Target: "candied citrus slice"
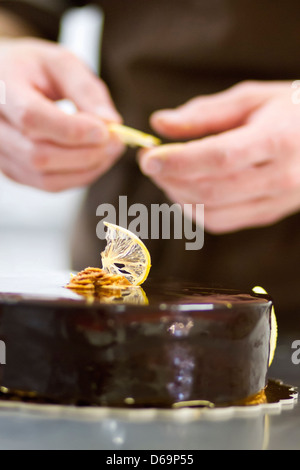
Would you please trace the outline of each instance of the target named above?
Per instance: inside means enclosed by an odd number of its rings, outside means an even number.
[[[148,299],[144,290],[139,286],[121,287],[108,286],[110,287],[104,287],[98,291],[97,297],[102,303],[115,304],[144,305],[148,305],[149,303]]]
[[[107,228],[106,238],[107,242],[106,248],[101,254],[102,264],[103,270],[110,274],[123,276],[133,285],[140,285],[147,279],[151,266],[151,260],[149,252],[144,244],[135,234],[124,228],[104,221],[104,224]]]
[[[271,325],[270,346],[269,367],[270,367],[274,359],[277,344],[278,332],[278,326],[274,306],[272,307],[271,318]],[[258,286],[257,286],[253,288],[253,292],[259,294],[263,294],[267,295],[267,292],[262,287]]]
[[[109,130],[117,135],[124,144],[134,147],[141,147],[150,148],[161,144],[161,142],[158,138],[140,131],[127,126],[122,125],[114,123],[109,125]]]

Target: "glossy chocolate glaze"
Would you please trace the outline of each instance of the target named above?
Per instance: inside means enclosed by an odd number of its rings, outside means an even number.
[[[6,281],[0,280],[0,339],[5,340],[7,360],[0,370],[0,386],[12,389],[34,392],[54,403],[121,406],[147,406],[168,407],[178,402],[192,400],[206,400],[216,404],[231,403],[255,394],[265,387],[268,366],[269,352],[271,300],[266,296],[221,289],[205,288],[175,282],[155,283],[148,281],[144,288],[148,301],[133,305],[112,298],[112,303],[100,295],[98,299],[91,299],[66,290],[59,278],[49,277],[49,287],[46,280],[34,278],[23,280],[27,288],[22,290],[22,279]]]

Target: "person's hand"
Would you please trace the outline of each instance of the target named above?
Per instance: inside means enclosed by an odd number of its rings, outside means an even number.
[[[121,122],[121,118],[115,108],[105,84],[98,78],[78,59],[71,53],[59,45],[47,41],[32,39],[11,40],[0,40],[0,79],[5,86],[5,103],[0,105],[0,170],[14,181],[52,192],[88,185],[109,169],[123,151],[123,145],[108,132],[107,122]],[[62,99],[71,100],[77,107],[78,112],[73,115],[66,114],[54,103]]]
[[[184,143],[171,144],[141,152],[140,163],[142,171],[151,177],[157,185],[163,189],[170,199],[181,204],[205,204],[205,228],[211,233],[222,233],[272,224],[300,209],[300,105],[293,104],[291,82],[244,82],[218,94],[195,98],[184,105],[173,110],[164,110],[154,113],[151,118],[152,127],[162,135],[174,140],[197,139]]]

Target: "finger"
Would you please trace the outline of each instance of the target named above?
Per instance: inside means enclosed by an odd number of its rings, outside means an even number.
[[[266,84],[258,82],[244,82],[227,90],[211,95],[194,98],[185,104],[175,109],[161,110],[154,113],[151,117],[150,122],[155,131],[171,139],[191,139],[210,134],[222,132],[240,126],[246,122],[250,114],[278,90],[279,84]],[[282,94],[282,85],[280,85],[281,92]]]
[[[177,178],[177,179],[167,177],[162,179],[156,178],[155,181],[158,186],[165,191],[180,194],[181,200],[204,204],[209,208],[215,208],[233,204],[251,201],[266,197],[272,197],[289,192],[300,186],[300,165],[297,159],[287,159],[283,162],[272,162],[262,166],[248,168],[243,171],[223,179],[211,179],[191,181]]]
[[[44,173],[32,172],[25,166],[17,164],[1,154],[0,155],[0,169],[7,177],[23,185],[25,185],[48,192],[59,192],[73,188],[85,187],[99,178],[103,172],[103,168],[97,168],[69,173]]]
[[[19,183],[23,183],[26,184],[25,181],[29,180],[30,171],[27,169],[22,165],[17,164],[13,161],[11,160],[5,155],[1,152],[0,153],[0,171],[6,176],[12,180]]]
[[[258,228],[272,225],[293,214],[298,212],[300,208],[300,190],[299,188],[283,196],[279,196],[259,199],[250,202],[215,208],[207,208],[205,205],[204,214],[204,227],[206,231],[216,235],[236,232],[241,230]],[[167,194],[170,200],[182,205],[185,209],[185,213],[196,221],[198,208],[197,204],[182,199],[181,195],[176,192],[168,191]]]
[[[0,148],[1,154],[12,158],[12,160],[18,159],[19,154],[24,155],[30,152],[32,145],[31,141],[21,133],[18,129],[14,127],[2,117],[0,117]]]
[[[44,172],[71,171],[84,170],[102,167],[104,171],[121,155],[124,149],[123,145],[118,139],[112,138],[104,145],[77,147],[65,147],[47,142],[39,142],[31,141],[2,120],[0,123],[0,134],[1,150],[3,154],[20,164],[25,165],[35,171]]]
[[[34,168],[44,173],[57,172],[67,172],[69,173],[80,170],[87,170],[95,168],[102,168],[103,172],[109,168],[121,154],[123,150],[123,146],[117,141],[110,141],[107,145],[103,146],[67,149],[55,147],[50,145],[38,145],[33,151],[29,164],[34,166]]]
[[[122,123],[122,118],[116,109],[108,89],[104,82],[97,77],[86,65],[75,56],[66,50],[60,49],[60,53],[57,59],[59,62],[59,68],[56,61],[48,61],[47,68],[49,74],[52,78],[59,93],[61,99],[68,99],[74,102],[78,109],[85,112],[96,114],[104,120],[110,122],[115,122]]]
[[[15,126],[26,136],[31,139],[42,140],[47,140],[59,144],[68,146],[83,145],[100,145],[109,139],[109,133],[105,124],[95,117],[82,113],[78,113],[74,115],[67,115],[56,106],[52,101],[45,97],[37,91],[20,85],[16,87],[14,96],[7,105],[2,107],[1,111],[6,119]]]
[[[70,189],[77,188],[81,188],[85,187],[89,185],[98,179],[103,173],[103,169],[95,168],[84,171],[80,171],[71,173],[65,175],[61,173],[55,174],[49,174],[39,175],[36,179],[34,184],[36,188],[49,192],[59,192]]]
[[[228,132],[220,135],[206,138],[182,144],[171,144],[162,146],[141,152],[139,159],[141,170],[147,175],[160,178],[164,176],[195,179],[199,178],[216,177],[221,177],[238,172],[255,164],[263,164],[276,158],[278,151],[275,140],[272,136],[268,135],[268,130],[251,124]]]
[[[274,198],[263,198],[252,202],[239,204],[216,209],[211,209],[205,210],[205,227],[207,231],[217,234],[227,233],[250,228],[254,228],[272,225],[289,216],[299,211],[300,205],[300,190],[296,189],[293,193],[289,193],[284,196],[281,195]]]
[[[80,170],[87,170],[95,168],[102,168],[104,172],[108,167],[112,165],[117,158],[123,152],[123,145],[117,140],[111,140],[106,145],[100,146],[93,146],[78,148],[69,148],[59,147],[52,144],[44,143],[33,145],[27,155],[20,154],[16,157],[23,162],[22,163],[39,171],[44,173],[57,172],[67,172],[69,173]]]

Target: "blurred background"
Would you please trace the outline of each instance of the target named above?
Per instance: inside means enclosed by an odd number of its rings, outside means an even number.
[[[11,270],[61,270],[70,269],[69,240],[73,226],[73,222],[85,193],[85,189],[81,188],[53,194],[34,189],[15,183],[8,179],[0,173],[0,271],[7,273]],[[71,9],[62,17],[59,42],[85,61],[96,74],[100,73],[99,54],[99,45],[101,41],[103,25],[103,15],[101,10],[95,6]],[[58,104],[64,108],[65,112],[74,112],[71,103],[63,102]]]

